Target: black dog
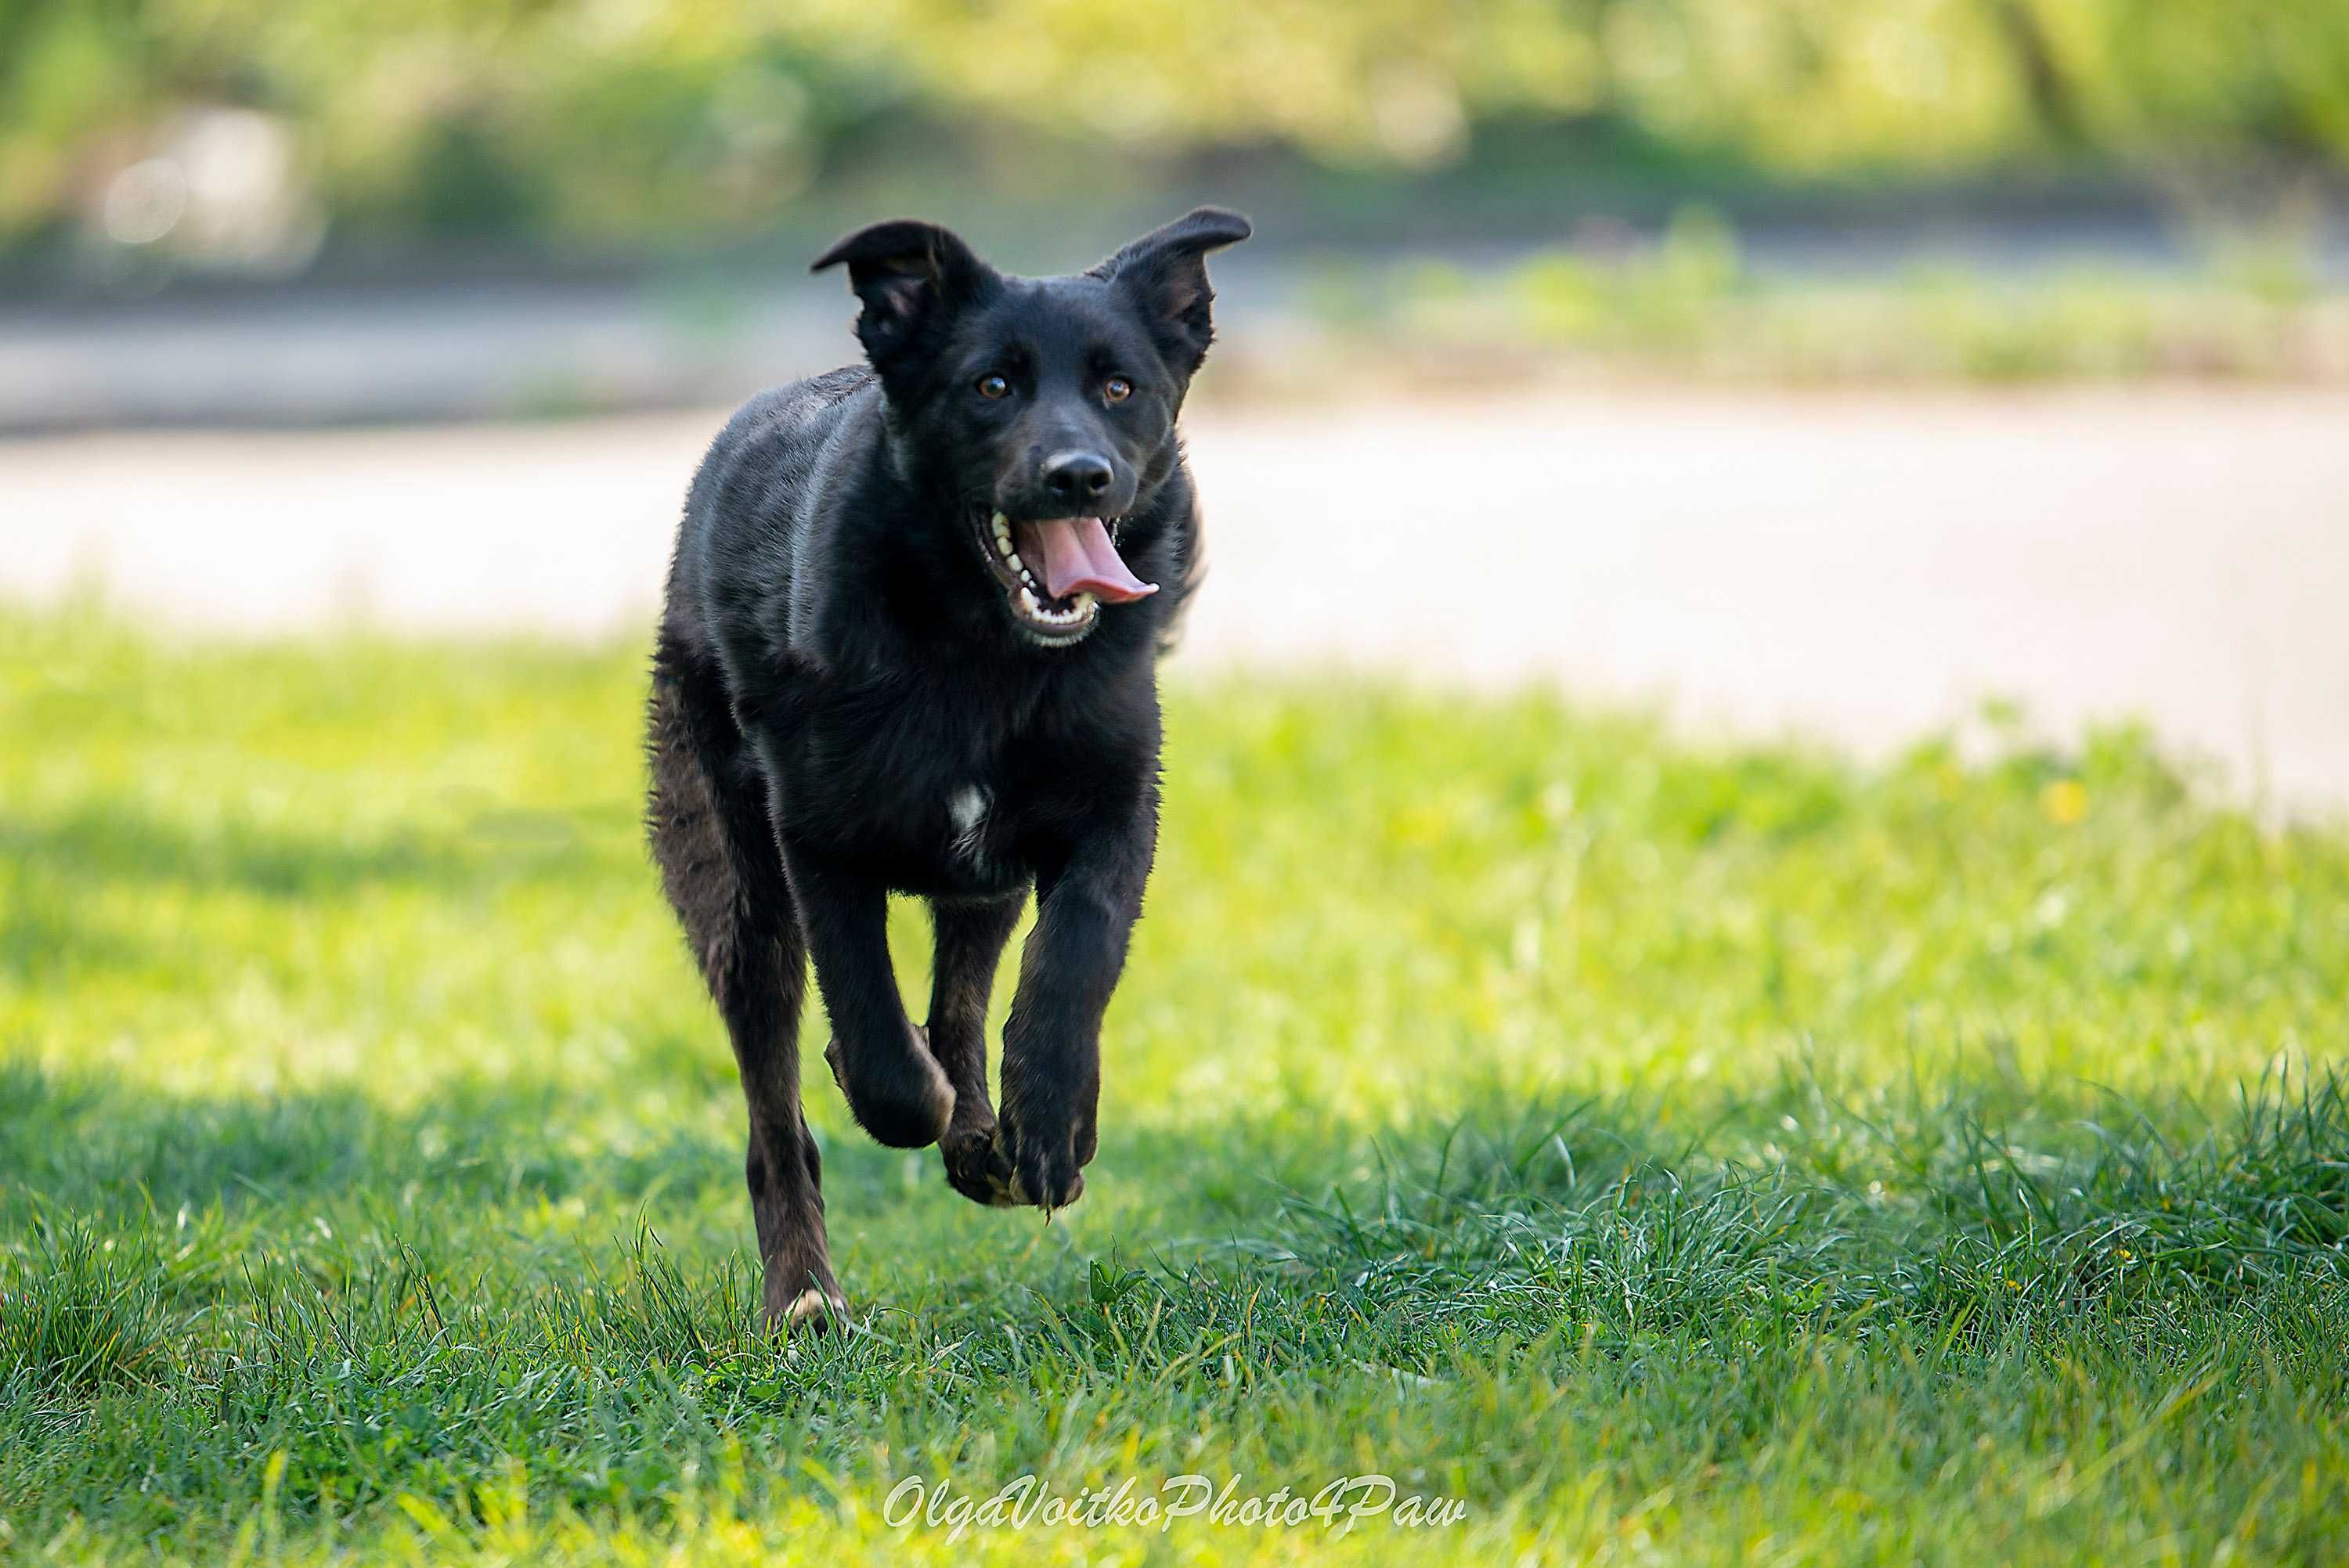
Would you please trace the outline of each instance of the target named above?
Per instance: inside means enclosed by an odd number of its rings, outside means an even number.
[[[1206,254],[1250,234],[1243,217],[1202,208],[1079,276],[1027,281],[997,273],[946,229],[914,222],[882,222],[843,240],[815,266],[848,265],[868,367],[838,370],[763,394],[733,417],[695,475],[671,569],[649,702],[649,833],[666,885],[730,1032],[750,1113],[747,1169],[771,1322],[826,1321],[845,1307],[827,1259],[817,1152],[801,1113],[796,1033],[810,954],[833,1031],[827,1059],[857,1121],[885,1145],[941,1144],[947,1181],[976,1202],[1061,1207],[1076,1201],[1095,1147],[1099,1026],[1123,964],[1155,850],[1160,738],[1154,660],[1200,568],[1199,526],[1175,419],[1213,335]],[[936,938],[927,1030],[905,1016],[885,939],[885,898],[893,891],[927,897]],[[1032,884],[1040,903],[1004,1039],[1001,1125],[988,1101],[984,1023],[995,967]]]

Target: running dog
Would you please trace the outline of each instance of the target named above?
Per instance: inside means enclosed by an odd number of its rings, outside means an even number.
[[[649,700],[649,837],[664,883],[730,1037],[749,1108],[748,1177],[771,1325],[827,1326],[847,1310],[828,1259],[817,1150],[801,1110],[797,1034],[810,957],[833,1031],[825,1057],[856,1121],[884,1145],[940,1145],[947,1181],[977,1202],[1057,1209],[1077,1201],[1096,1147],[1100,1023],[1122,969],[1155,851],[1161,732],[1154,664],[1202,571],[1201,528],[1175,421],[1213,337],[1207,254],[1250,235],[1244,217],[1203,207],[1078,275],[1030,280],[997,273],[950,231],[921,222],[885,222],[845,237],[814,264],[847,267],[865,362],[763,393],[728,423],[693,478],[668,578]],[[907,1018],[885,937],[890,892],[926,899],[936,939],[927,1026]],[[1039,903],[1003,1043],[999,1113],[990,1105],[984,1026],[995,969],[1032,887]]]

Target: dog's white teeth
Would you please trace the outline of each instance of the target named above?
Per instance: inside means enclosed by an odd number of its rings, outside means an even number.
[[[1094,595],[1085,593],[1080,593],[1073,597],[1076,614],[1089,613],[1094,606],[1096,602]]]
[[[1004,535],[997,534],[995,543],[999,555],[1015,558],[1011,541]]]
[[[999,511],[992,514],[991,525],[994,532],[999,538],[1009,537],[1009,526],[1006,515]]]
[[[1026,575],[1026,569],[1019,556],[1009,548],[1008,542],[1003,542],[1001,547],[1004,552],[1007,564],[1015,571]]]
[[[1032,614],[1042,614],[1042,607],[1032,591],[1023,586],[1020,592],[1020,600],[1024,608]]]

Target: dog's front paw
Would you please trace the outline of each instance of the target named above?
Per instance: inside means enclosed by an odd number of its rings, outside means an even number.
[[[981,1122],[952,1126],[939,1143],[947,1181],[957,1192],[983,1205],[1000,1207],[1017,1204],[1010,1187],[1012,1167],[1002,1150],[998,1124],[990,1118]]]
[[[1084,1184],[1077,1146],[1077,1129],[1063,1125],[1043,1132],[1008,1119],[997,1136],[996,1158],[1008,1171],[1008,1191],[1011,1203],[1040,1207],[1048,1216],[1054,1211],[1073,1204],[1082,1194]]]
[[[948,1130],[957,1098],[949,1080],[930,1055],[919,1027],[895,1051],[846,1048],[837,1037],[825,1049],[825,1057],[856,1121],[877,1141],[895,1148],[919,1148],[936,1140]]]

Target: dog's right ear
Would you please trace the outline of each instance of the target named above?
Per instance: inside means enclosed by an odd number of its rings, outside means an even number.
[[[957,310],[985,299],[1001,280],[957,235],[936,223],[897,219],[871,225],[842,239],[812,265],[817,273],[842,263],[848,265],[851,285],[862,303],[856,331],[869,361],[886,377],[894,366],[904,366],[936,340],[938,327]]]

